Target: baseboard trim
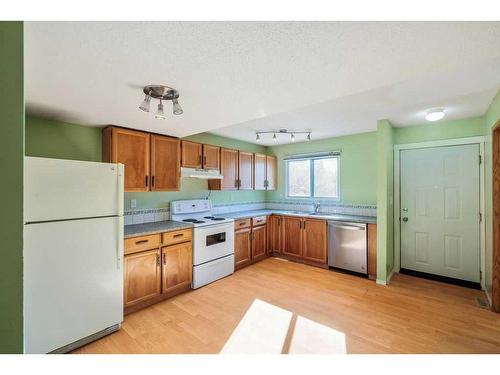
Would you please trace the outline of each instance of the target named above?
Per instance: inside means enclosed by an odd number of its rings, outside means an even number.
[[[395,272],[394,271],[393,269],[389,274],[387,278],[387,282],[385,283],[389,284]]]
[[[383,280],[377,278],[376,281],[377,284],[386,286],[387,284],[387,282]]]
[[[489,308],[492,309],[492,297],[489,292],[489,291],[485,289],[484,291],[486,295],[489,305]]]

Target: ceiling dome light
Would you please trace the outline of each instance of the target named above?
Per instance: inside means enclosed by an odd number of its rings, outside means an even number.
[[[294,142],[295,142],[295,136],[292,132],[291,134],[291,141]]]
[[[158,109],[155,116],[156,119],[160,119],[164,120],[166,118],[164,114],[162,101],[160,98],[160,103],[158,105]]]
[[[175,115],[179,115],[183,114],[183,110],[179,103],[177,98],[173,98],[172,100],[173,106],[173,114]]]
[[[276,133],[274,133],[273,137],[273,141],[276,142],[277,142],[277,140]]]
[[[426,120],[432,122],[434,122],[442,119],[445,115],[444,110],[440,109],[435,110],[429,111],[425,117]]]
[[[260,137],[258,133],[256,133],[256,142],[260,142]]]
[[[150,104],[151,96],[148,94],[146,94],[145,98],[139,107],[142,111],[147,112],[151,111],[150,110]]]

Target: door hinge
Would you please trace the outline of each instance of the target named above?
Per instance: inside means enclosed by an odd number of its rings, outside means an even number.
[[[479,213],[479,221],[482,222],[482,213]]]
[[[482,164],[482,157],[483,156],[479,155],[479,164]]]

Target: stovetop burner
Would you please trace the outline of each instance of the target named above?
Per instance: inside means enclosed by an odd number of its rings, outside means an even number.
[[[213,221],[220,221],[225,220],[225,218],[210,216],[205,216],[204,219],[209,219]]]
[[[181,221],[186,222],[197,224],[201,224],[206,222],[196,219],[185,219]]]

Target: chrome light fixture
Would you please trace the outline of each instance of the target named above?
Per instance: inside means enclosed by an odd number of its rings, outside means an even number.
[[[256,143],[261,141],[261,137],[259,137],[263,134],[273,134],[272,139],[276,144],[278,141],[278,137],[277,135],[283,134],[290,135],[290,138],[291,142],[295,142],[297,138],[296,135],[301,134],[307,134],[306,140],[309,141],[311,140],[311,130],[293,130],[283,129],[280,129],[276,130],[267,130],[257,131],[255,132],[256,136],[255,141],[256,139]]]
[[[149,85],[143,87],[143,91],[145,95],[144,99],[139,107],[142,111],[146,112],[150,112],[150,104],[151,98],[159,100],[158,109],[155,115],[155,119],[167,119],[164,113],[163,100],[168,100],[172,101],[173,107],[173,115],[180,115],[184,112],[178,101],[179,94],[177,90],[168,86],[162,85]]]
[[[158,109],[155,115],[155,118],[158,119],[164,119],[166,118],[164,114],[163,107],[162,99],[160,99],[160,103],[158,105]]]

